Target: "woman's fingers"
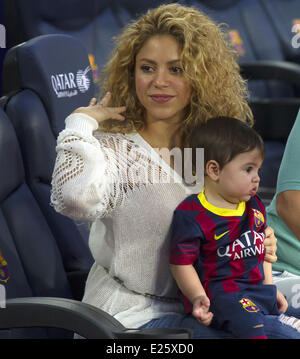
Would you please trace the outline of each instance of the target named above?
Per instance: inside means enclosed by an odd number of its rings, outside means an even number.
[[[270,227],[267,227],[265,230],[265,234],[266,236],[264,241],[264,245],[266,249],[266,251],[265,260],[272,263],[276,262],[277,258],[276,254],[277,248],[277,244],[276,246],[277,240],[274,234],[274,230]]]
[[[99,123],[110,119],[123,121],[126,118],[121,114],[126,111],[126,106],[114,107],[108,107],[111,97],[111,93],[107,92],[100,102],[94,97],[90,101],[88,107],[80,107],[76,109],[73,113],[84,113],[92,117]]]
[[[104,120],[108,119],[121,120],[121,121],[125,120],[125,117],[121,115],[121,113],[126,111],[126,107],[125,106],[117,107],[108,107],[111,97],[111,93],[109,92],[108,91],[99,103],[95,98],[92,98],[90,102],[90,106],[98,105],[97,109],[102,110],[105,115],[105,119]]]
[[[96,98],[92,98],[89,103],[89,106],[93,106],[97,104],[97,99]]]
[[[94,106],[98,104],[99,105],[102,107],[106,107],[108,104],[111,98],[111,93],[109,92],[107,92],[104,97],[103,97],[101,101],[98,102],[97,98],[94,97],[90,100],[89,105],[90,106]]]
[[[103,107],[109,106],[108,105],[111,98],[111,93],[109,92],[107,92],[100,102],[99,104]]]
[[[121,121],[125,119],[126,118],[122,115],[120,114],[126,111],[126,107],[124,106],[120,107],[107,107],[103,109],[108,112],[108,118],[116,120],[121,120]]]

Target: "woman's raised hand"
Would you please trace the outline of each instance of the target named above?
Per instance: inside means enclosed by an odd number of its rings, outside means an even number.
[[[121,113],[125,112],[126,108],[125,106],[117,107],[109,107],[107,106],[111,98],[111,93],[107,92],[105,96],[103,98],[98,104],[98,102],[96,98],[92,98],[89,104],[89,106],[85,107],[80,107],[76,109],[73,113],[84,113],[92,117],[99,123],[109,119],[118,120],[122,121],[126,119],[125,118]]]

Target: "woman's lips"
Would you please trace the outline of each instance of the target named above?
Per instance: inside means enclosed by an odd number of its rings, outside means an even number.
[[[161,104],[165,103],[169,101],[173,98],[173,96],[167,95],[150,95],[151,99],[155,102]]]

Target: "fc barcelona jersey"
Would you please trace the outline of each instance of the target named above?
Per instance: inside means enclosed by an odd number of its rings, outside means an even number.
[[[206,201],[204,191],[199,194],[194,194],[185,199],[177,208],[174,213],[171,231],[171,243],[170,264],[183,265],[193,264],[198,274],[207,294],[210,299],[217,294],[241,291],[249,286],[261,284],[264,278],[263,265],[265,250],[263,243],[265,236],[264,231],[266,227],[265,218],[265,208],[258,196],[254,196],[247,202],[241,202],[236,210],[217,208]]]

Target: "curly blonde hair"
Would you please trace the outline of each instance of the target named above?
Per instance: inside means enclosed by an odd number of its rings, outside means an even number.
[[[237,54],[225,40],[225,34],[220,25],[215,24],[211,19],[193,7],[188,7],[172,3],[149,10],[136,21],[129,24],[116,39],[116,46],[110,59],[103,69],[101,84],[102,95],[109,90],[112,95],[110,106],[126,106],[126,121],[122,122],[116,121],[103,121],[102,126],[103,131],[127,133],[141,130],[145,123],[144,109],[136,96],[134,75],[135,71],[135,60],[138,53],[149,38],[155,35],[171,35],[176,39],[182,48],[181,61],[185,76],[189,79],[192,90],[190,102],[186,109],[186,114],[181,127],[183,142],[198,124],[206,121],[210,118],[220,116],[236,117],[253,125],[253,115],[247,103],[248,95],[246,82],[241,77],[237,60]]]

